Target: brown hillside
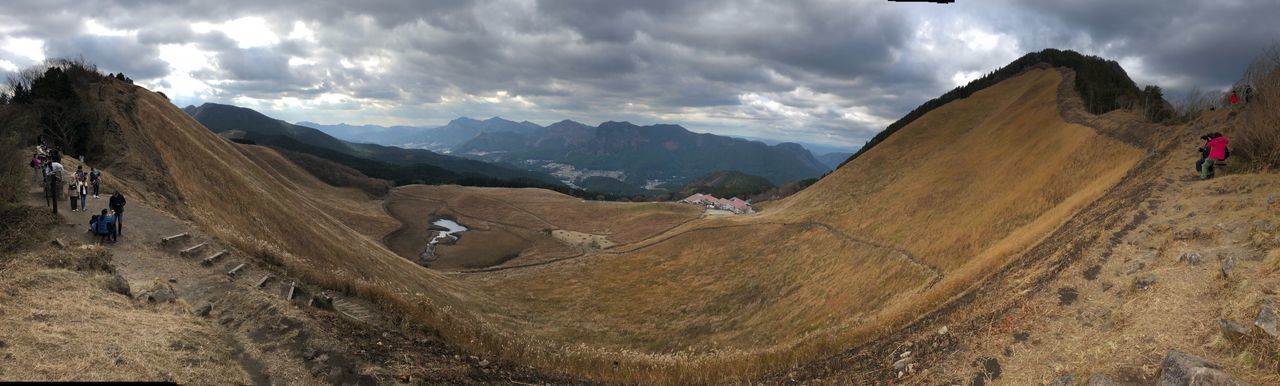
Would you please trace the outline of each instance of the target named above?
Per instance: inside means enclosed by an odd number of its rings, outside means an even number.
[[[120,180],[107,180],[108,186],[122,186],[131,201],[142,200],[198,224],[214,236],[270,264],[281,265],[312,283],[344,292],[365,296],[400,314],[416,318],[428,327],[446,325],[447,312],[470,309],[458,306],[466,302],[484,302],[482,294],[462,290],[457,283],[399,257],[368,235],[388,233],[395,223],[362,193],[355,190],[329,187],[270,149],[235,144],[215,135],[157,93],[117,82],[93,83],[92,95],[103,95],[99,102],[110,109],[110,126],[118,128],[108,140],[109,164],[106,169]],[[470,337],[465,324],[441,332]]]
[[[541,256],[537,249],[523,250],[520,260],[556,262],[461,276],[505,307],[482,318],[500,331],[518,331],[528,336],[515,344],[559,347],[565,357],[557,366],[591,378],[653,382],[702,382],[752,374],[810,360],[876,336],[886,329],[909,321],[973,285],[1032,246],[1118,182],[1145,154],[1123,140],[1123,124],[1112,125],[1107,132],[1067,122],[1063,117],[1079,117],[1078,104],[1062,103],[1063,72],[1038,68],[933,111],[820,182],[754,216],[704,219],[684,224],[642,240],[616,240],[618,246],[572,258]],[[472,196],[493,196],[458,187],[459,192],[419,191],[435,200],[454,199],[449,208],[464,212],[490,211],[489,218],[508,218],[511,227],[532,231],[546,226],[522,212],[523,203],[509,210]],[[567,201],[557,211],[566,216],[583,209]],[[398,191],[389,202],[394,207],[408,196]],[[484,244],[483,237],[474,236],[458,244]],[[521,198],[523,192],[505,191],[501,195]]]
[[[694,206],[587,202],[541,190],[411,186],[394,190],[384,207],[356,188],[333,188],[274,150],[232,143],[213,134],[159,95],[116,82],[97,84],[104,105],[111,106],[110,174],[131,195],[193,222],[221,240],[324,287],[368,297],[407,319],[405,325],[435,330],[455,344],[544,369],[596,380],[641,383],[697,383],[749,378],[824,357],[885,334],[933,310],[971,288],[1036,244],[1118,183],[1145,155],[1123,124],[1084,126],[1066,121],[1127,119],[1080,116],[1077,105],[1063,101],[1064,74],[1056,70],[1037,68],[932,111],[818,183],[751,216],[699,218]],[[445,275],[405,259],[419,254],[427,236],[427,222],[436,215],[455,218],[472,229],[438,252],[459,272]]]

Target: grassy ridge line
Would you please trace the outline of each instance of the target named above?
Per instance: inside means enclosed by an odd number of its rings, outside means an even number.
[[[1018,75],[1027,70],[1047,66],[1065,67],[1075,70],[1079,75],[1075,78],[1074,87],[1078,94],[1089,99],[1084,104],[1088,112],[1095,114],[1102,114],[1122,107],[1123,103],[1137,97],[1140,91],[1124,70],[1117,62],[1094,56],[1085,56],[1071,50],[1046,49],[1039,52],[1029,53],[1005,66],[965,85],[956,88],[937,98],[929,100],[892,124],[875,136],[853,155],[840,164],[840,168],[882,142],[891,135],[931,111],[953,101],[966,98],[976,92]]]

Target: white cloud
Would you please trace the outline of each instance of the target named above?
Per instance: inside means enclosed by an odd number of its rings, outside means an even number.
[[[275,34],[266,20],[261,17],[251,16],[236,19],[217,24],[205,22],[194,23],[190,26],[195,33],[207,33],[213,31],[221,32],[237,43],[239,48],[248,48],[270,46],[280,43],[279,37]]]
[[[315,32],[303,21],[294,21],[293,28],[287,37],[290,40],[298,40],[310,42],[316,42]]]
[[[14,37],[6,37],[0,44],[0,48],[11,53],[28,59],[34,62],[39,62],[45,59],[44,49],[45,45],[44,41],[39,39]]]
[[[137,30],[129,30],[113,29],[103,25],[94,19],[87,19],[84,23],[86,31],[90,34],[102,36],[137,36]]]

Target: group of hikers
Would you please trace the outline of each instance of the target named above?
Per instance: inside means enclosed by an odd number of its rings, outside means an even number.
[[[56,147],[45,146],[43,134],[37,138],[36,150],[30,161],[30,166],[33,170],[33,183],[42,183],[46,202],[52,209],[54,214],[58,213],[58,203],[62,195],[63,182],[66,182],[67,194],[71,211],[88,211],[88,196],[92,195],[94,199],[100,199],[100,190],[102,179],[102,172],[94,168],[87,172],[83,171],[83,166],[78,166],[74,174],[67,176],[62,161],[63,153]],[[122,231],[122,222],[126,200],[121,192],[117,191],[108,198],[108,206],[90,218],[89,230],[98,237],[100,242],[115,243]],[[83,157],[79,160],[83,163]]]
[[[1233,87],[1228,99],[1229,105],[1234,107],[1242,102],[1247,103],[1253,102],[1254,97],[1254,91],[1251,85],[1246,84],[1244,85],[1240,85]]]

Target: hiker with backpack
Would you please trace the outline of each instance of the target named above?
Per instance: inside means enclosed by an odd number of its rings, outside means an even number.
[[[125,197],[117,190],[109,199],[109,208],[111,208],[114,213],[115,230],[114,234],[117,238],[122,232],[122,226],[124,210],[126,203]]]
[[[101,172],[95,168],[91,168],[91,172],[89,173],[89,177],[92,187],[92,194],[95,199],[99,199]]]
[[[1220,133],[1214,132],[1204,136],[1207,140],[1201,151],[1205,158],[1199,164],[1199,170],[1201,179],[1208,179],[1214,176],[1217,166],[1229,157],[1229,150],[1227,146],[1229,142],[1227,138]]]

